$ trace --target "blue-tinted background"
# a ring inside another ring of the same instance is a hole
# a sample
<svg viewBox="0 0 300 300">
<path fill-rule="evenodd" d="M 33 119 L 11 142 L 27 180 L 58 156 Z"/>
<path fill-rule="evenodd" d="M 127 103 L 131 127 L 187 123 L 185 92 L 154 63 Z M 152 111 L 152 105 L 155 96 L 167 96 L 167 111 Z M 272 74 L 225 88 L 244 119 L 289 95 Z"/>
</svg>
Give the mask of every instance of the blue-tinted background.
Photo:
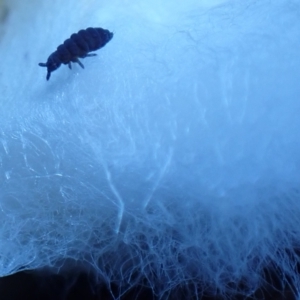
<svg viewBox="0 0 300 300">
<path fill-rule="evenodd" d="M 177 285 L 201 283 L 220 293 L 234 293 L 240 289 L 239 282 L 245 283 L 244 292 L 249 295 L 264 284 L 263 270 L 276 262 L 276 272 L 282 275 L 282 284 L 287 281 L 296 287 L 300 279 L 296 267 L 299 259 L 296 250 L 299 246 L 300 118 L 300 57 L 299 2 L 291 0 L 266 1 L 157 1 L 56 1 L 11 2 L 9 15 L 4 25 L 0 43 L 1 70 L 0 75 L 1 103 L 0 118 L 0 276 L 6 276 L 23 269 L 50 267 L 57 271 L 66 267 L 64 262 L 76 260 L 97 275 L 97 280 L 116 283 L 124 290 L 134 287 L 141 278 L 158 296 L 163 297 Z M 51 74 L 50 82 L 46 82 L 46 70 L 38 66 L 71 34 L 89 26 L 110 29 L 115 37 L 93 57 L 84 59 L 85 70 L 74 64 L 71 72 L 65 65 Z"/>
</svg>

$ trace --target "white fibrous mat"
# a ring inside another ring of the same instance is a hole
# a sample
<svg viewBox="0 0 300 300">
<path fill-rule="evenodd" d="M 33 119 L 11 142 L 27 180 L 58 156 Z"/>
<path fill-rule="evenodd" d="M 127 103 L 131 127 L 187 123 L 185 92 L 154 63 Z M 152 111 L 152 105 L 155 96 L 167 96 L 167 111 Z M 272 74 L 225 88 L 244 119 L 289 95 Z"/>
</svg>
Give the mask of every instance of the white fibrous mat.
<svg viewBox="0 0 300 300">
<path fill-rule="evenodd" d="M 225 1 L 125 1 L 121 6 L 118 0 L 108 1 L 42 0 L 29 3 L 12 1 L 9 15 L 1 30 L 0 47 L 1 66 L 0 75 L 0 275 L 5 276 L 19 271 L 47 267 L 60 270 L 66 261 L 80 261 L 103 281 L 116 283 L 125 290 L 136 285 L 141 278 L 161 298 L 178 285 L 201 283 L 210 290 L 226 294 L 241 292 L 248 295 L 264 284 L 263 270 L 271 266 L 281 275 L 283 285 L 299 286 L 300 277 L 296 270 L 300 237 L 300 20 L 300 4 L 297 0 Z M 85 69 L 73 62 L 71 71 L 66 64 L 51 73 L 50 81 L 46 80 L 46 69 L 39 66 L 72 34 L 89 27 L 101 27 L 114 33 L 113 39 L 97 52 L 97 56 L 81 59 Z"/>
</svg>

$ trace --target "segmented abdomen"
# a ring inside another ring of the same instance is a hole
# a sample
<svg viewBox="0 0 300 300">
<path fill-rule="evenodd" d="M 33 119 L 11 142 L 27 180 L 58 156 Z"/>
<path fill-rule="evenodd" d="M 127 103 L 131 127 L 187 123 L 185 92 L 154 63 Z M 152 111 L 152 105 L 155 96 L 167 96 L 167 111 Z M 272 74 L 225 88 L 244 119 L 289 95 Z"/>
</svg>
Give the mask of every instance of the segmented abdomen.
<svg viewBox="0 0 300 300">
<path fill-rule="evenodd" d="M 74 57 L 82 58 L 86 57 L 89 52 L 97 50 L 105 45 L 110 39 L 110 31 L 100 28 L 91 28 L 91 27 L 84 30 L 81 30 L 77 33 L 72 34 L 69 39 L 65 40 L 63 44 L 57 47 L 57 52 L 60 58 L 62 63 L 66 64 L 70 62 Z"/>
<path fill-rule="evenodd" d="M 83 40 L 77 45 L 82 45 L 84 41 L 85 42 L 84 47 L 88 47 L 88 52 L 97 50 L 98 49 L 102 47 L 107 43 L 108 39 L 107 33 L 103 29 L 99 28 L 88 28 L 85 30 L 81 30 L 78 32 L 78 36 Z M 72 40 L 72 35 L 71 38 Z"/>
</svg>

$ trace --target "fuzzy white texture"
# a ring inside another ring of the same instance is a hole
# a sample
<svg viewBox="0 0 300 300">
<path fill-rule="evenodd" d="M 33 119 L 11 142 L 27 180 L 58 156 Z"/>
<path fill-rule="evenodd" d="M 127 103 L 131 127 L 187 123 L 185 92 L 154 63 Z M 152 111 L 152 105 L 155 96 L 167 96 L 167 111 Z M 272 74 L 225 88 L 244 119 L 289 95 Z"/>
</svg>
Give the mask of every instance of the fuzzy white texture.
<svg viewBox="0 0 300 300">
<path fill-rule="evenodd" d="M 15 9 L 11 11 L 0 47 L 1 66 L 0 81 L 1 96 L 0 129 L 0 276 L 15 273 L 19 268 L 60 267 L 64 259 L 84 260 L 103 280 L 119 282 L 123 290 L 135 285 L 139 277 L 147 277 L 149 286 L 161 297 L 176 285 L 200 283 L 225 293 L 237 292 L 240 280 L 246 284 L 245 293 L 250 293 L 263 284 L 262 270 L 274 262 L 278 271 L 291 277 L 291 282 L 299 286 L 300 278 L 293 266 L 297 260 L 295 252 L 300 240 L 300 59 L 299 0 L 224 1 L 136 1 L 106 1 L 45 0 L 41 1 L 16 1 Z M 38 66 L 66 39 L 73 33 L 90 26 L 107 28 L 114 33 L 113 39 L 93 57 L 82 60 L 85 70 L 74 64 L 72 70 L 63 65 L 46 81 L 46 69 Z"/>
</svg>

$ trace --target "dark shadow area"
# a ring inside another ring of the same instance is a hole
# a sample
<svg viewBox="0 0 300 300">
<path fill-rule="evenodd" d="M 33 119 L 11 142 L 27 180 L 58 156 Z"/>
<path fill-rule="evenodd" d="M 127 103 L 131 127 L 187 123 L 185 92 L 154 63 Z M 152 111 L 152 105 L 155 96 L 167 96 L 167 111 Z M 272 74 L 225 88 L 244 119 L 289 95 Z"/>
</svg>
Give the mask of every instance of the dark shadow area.
<svg viewBox="0 0 300 300">
<path fill-rule="evenodd" d="M 79 268 L 66 271 L 56 274 L 43 270 L 23 271 L 7 277 L 0 278 L 0 300 L 7 300 L 80 300 L 110 300 L 114 299 L 112 295 L 118 296 L 119 290 L 118 286 L 111 284 L 109 288 L 106 284 L 96 284 L 91 275 Z M 161 299 L 172 300 L 178 300 L 182 299 L 186 300 L 203 299 L 203 300 L 224 299 L 245 300 L 243 299 L 288 300 L 294 300 L 293 292 L 287 286 L 283 287 L 277 275 L 271 270 L 265 270 L 265 279 L 266 281 L 265 288 L 257 290 L 251 297 L 247 297 L 241 295 L 222 297 L 218 295 L 217 290 L 213 296 L 208 294 L 207 290 L 203 290 L 203 286 L 188 285 L 176 287 L 175 289 L 164 295 Z M 138 286 L 132 288 L 119 298 L 122 300 L 156 300 L 158 298 L 149 287 L 145 287 L 145 285 L 142 281 Z"/>
</svg>

